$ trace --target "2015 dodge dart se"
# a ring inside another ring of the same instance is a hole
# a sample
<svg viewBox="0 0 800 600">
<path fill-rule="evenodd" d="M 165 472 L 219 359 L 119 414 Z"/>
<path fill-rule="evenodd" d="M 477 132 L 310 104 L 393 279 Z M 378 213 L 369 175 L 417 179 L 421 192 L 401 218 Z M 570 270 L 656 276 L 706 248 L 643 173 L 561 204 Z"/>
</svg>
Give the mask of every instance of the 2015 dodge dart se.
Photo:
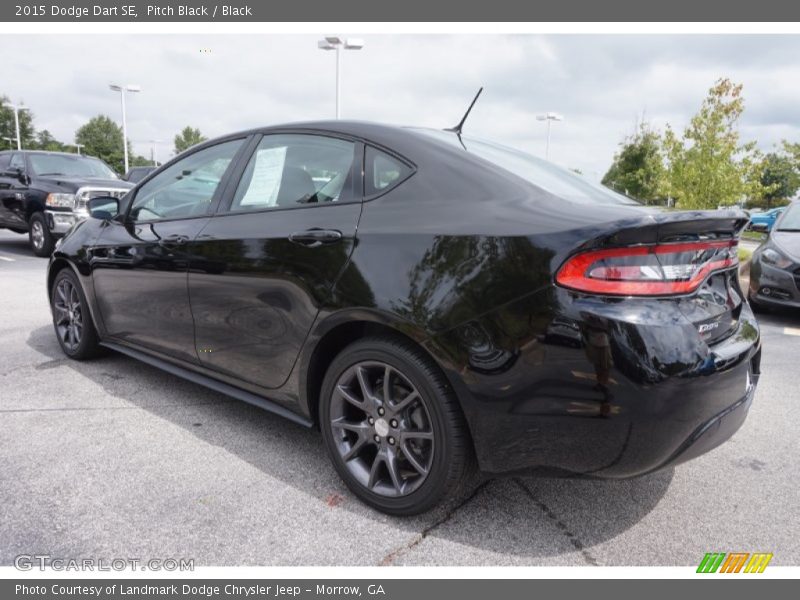
<svg viewBox="0 0 800 600">
<path fill-rule="evenodd" d="M 76 225 L 52 254 L 47 283 L 56 335 L 67 357 L 84 360 L 105 346 L 320 430 L 335 468 L 357 497 L 390 514 L 412 514 L 431 508 L 478 469 L 485 474 L 534 473 L 605 478 L 633 477 L 695 457 L 728 439 L 744 421 L 759 376 L 760 332 L 737 279 L 737 236 L 748 220 L 742 211 L 670 212 L 649 208 L 523 152 L 448 132 L 339 121 L 262 128 L 202 143 L 166 164 L 121 199 L 96 197 L 89 202 L 92 218 Z"/>
</svg>

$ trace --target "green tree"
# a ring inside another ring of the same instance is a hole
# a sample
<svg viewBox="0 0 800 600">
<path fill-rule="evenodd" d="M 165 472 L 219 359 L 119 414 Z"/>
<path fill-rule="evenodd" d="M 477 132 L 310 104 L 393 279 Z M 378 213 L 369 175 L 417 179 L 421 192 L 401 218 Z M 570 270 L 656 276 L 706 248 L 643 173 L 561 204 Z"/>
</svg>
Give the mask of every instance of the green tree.
<svg viewBox="0 0 800 600">
<path fill-rule="evenodd" d="M 201 132 L 199 129 L 186 126 L 180 133 L 175 136 L 174 141 L 174 149 L 176 155 L 195 145 L 199 144 L 207 139 Z"/>
<path fill-rule="evenodd" d="M 151 159 L 142 155 L 135 154 L 129 154 L 129 162 L 131 167 L 153 166 L 153 163 Z"/>
<path fill-rule="evenodd" d="M 753 198 L 748 204 L 752 206 L 758 206 L 768 209 L 777 204 L 785 204 L 800 188 L 800 178 L 794 161 L 791 155 L 772 152 L 765 155 L 761 164 L 760 177 L 760 182 L 763 192 L 758 198 Z"/>
<path fill-rule="evenodd" d="M 657 203 L 663 199 L 663 193 L 665 172 L 664 159 L 661 148 L 661 136 L 646 123 L 642 122 L 633 134 L 625 138 L 620 144 L 620 150 L 615 154 L 613 163 L 601 181 L 604 185 L 650 204 Z"/>
<path fill-rule="evenodd" d="M 686 209 L 708 209 L 723 205 L 732 205 L 748 197 L 763 195 L 759 173 L 762 164 L 754 142 L 741 143 L 737 125 L 744 109 L 742 86 L 727 79 L 720 79 L 711 88 L 699 111 L 691 120 L 681 139 L 668 125 L 664 138 L 664 150 L 667 161 L 666 189 L 669 195 L 675 198 L 679 207 Z"/>
<path fill-rule="evenodd" d="M 76 142 L 84 145 L 83 153 L 94 156 L 103 160 L 117 172 L 122 173 L 124 168 L 123 136 L 121 127 L 107 116 L 101 115 L 93 118 L 78 129 L 75 135 Z"/>
<path fill-rule="evenodd" d="M 11 147 L 16 148 L 16 132 L 14 115 L 14 111 L 11 106 L 11 102 L 8 97 L 4 95 L 0 95 L 0 146 L 4 149 Z M 33 122 L 33 116 L 30 110 L 18 111 L 20 133 L 20 137 L 23 149 L 31 146 L 35 133 Z M 10 145 L 7 140 L 2 138 L 12 138 L 13 140 Z"/>
<path fill-rule="evenodd" d="M 51 151 L 65 151 L 66 149 L 65 145 L 61 142 L 54 138 L 50 132 L 45 129 L 35 133 L 33 143 L 29 146 L 32 149 Z"/>
</svg>

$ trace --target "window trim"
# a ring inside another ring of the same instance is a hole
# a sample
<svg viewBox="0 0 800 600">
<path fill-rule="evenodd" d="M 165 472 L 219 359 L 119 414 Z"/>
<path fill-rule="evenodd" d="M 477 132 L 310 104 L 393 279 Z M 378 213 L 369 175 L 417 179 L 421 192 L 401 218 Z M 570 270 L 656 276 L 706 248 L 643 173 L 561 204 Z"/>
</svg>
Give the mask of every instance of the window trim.
<svg viewBox="0 0 800 600">
<path fill-rule="evenodd" d="M 242 157 L 241 164 L 237 164 L 236 170 L 232 173 L 223 197 L 219 203 L 214 216 L 225 216 L 283 212 L 293 210 L 349 205 L 362 202 L 364 189 L 363 180 L 363 158 L 365 151 L 365 143 L 361 140 L 354 137 L 321 130 L 307 130 L 278 129 L 260 132 L 246 155 Z M 295 206 L 258 208 L 247 210 L 231 210 L 232 203 L 244 172 L 262 140 L 266 137 L 278 135 L 300 135 L 331 138 L 349 142 L 354 144 L 354 159 L 351 174 L 354 180 L 352 199 L 345 201 L 299 204 Z M 362 157 L 361 171 L 359 174 L 359 153 Z M 358 185 L 359 175 L 362 183 Z"/>
<path fill-rule="evenodd" d="M 252 144 L 253 133 L 241 136 L 235 136 L 213 141 L 212 143 L 204 144 L 180 154 L 173 159 L 159 168 L 132 189 L 134 193 L 125 210 L 123 222 L 134 224 L 164 223 L 178 221 L 186 221 L 201 218 L 207 218 L 214 215 L 218 207 L 223 194 L 226 190 L 231 176 L 233 167 L 238 164 L 241 154 Z M 130 214 L 143 185 L 153 179 L 164 170 L 197 153 L 213 147 L 236 141 L 242 142 L 227 167 L 214 193 L 205 213 L 196 215 L 160 219 L 138 220 L 133 219 Z"/>
</svg>

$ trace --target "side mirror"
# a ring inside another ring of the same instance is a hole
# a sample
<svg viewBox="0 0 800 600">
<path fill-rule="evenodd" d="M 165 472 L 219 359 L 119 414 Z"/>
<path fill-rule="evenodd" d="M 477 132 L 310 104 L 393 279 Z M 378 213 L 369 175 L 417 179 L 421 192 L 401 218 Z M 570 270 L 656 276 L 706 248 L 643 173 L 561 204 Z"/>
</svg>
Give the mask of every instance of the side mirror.
<svg viewBox="0 0 800 600">
<path fill-rule="evenodd" d="M 119 212 L 119 199 L 109 196 L 101 196 L 90 199 L 87 204 L 87 208 L 91 217 L 103 220 L 109 220 L 115 217 Z"/>
<path fill-rule="evenodd" d="M 24 174 L 22 168 L 18 167 L 10 167 L 2 174 L 6 176 L 17 179 L 21 181 L 24 179 Z"/>
</svg>

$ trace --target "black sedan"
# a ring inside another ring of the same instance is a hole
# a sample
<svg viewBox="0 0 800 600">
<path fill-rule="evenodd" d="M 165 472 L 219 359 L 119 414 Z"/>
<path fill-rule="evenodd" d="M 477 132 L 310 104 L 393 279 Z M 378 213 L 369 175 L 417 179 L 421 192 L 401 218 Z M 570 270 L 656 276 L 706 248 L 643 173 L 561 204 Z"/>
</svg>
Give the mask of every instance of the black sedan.
<svg viewBox="0 0 800 600">
<path fill-rule="evenodd" d="M 767 239 L 753 254 L 750 271 L 749 297 L 752 304 L 756 306 L 785 307 L 800 308 L 800 201 L 796 201 L 785 209 L 771 230 Z"/>
<path fill-rule="evenodd" d="M 301 425 L 320 428 L 335 469 L 358 497 L 384 512 L 407 515 L 424 511 L 455 491 L 477 469 L 487 475 L 530 473 L 607 478 L 632 477 L 687 460 L 720 444 L 740 427 L 749 408 L 759 374 L 760 332 L 737 280 L 737 236 L 748 221 L 742 211 L 658 212 L 525 153 L 451 132 L 336 121 L 262 128 L 203 143 L 163 166 L 122 200 L 97 198 L 89 202 L 92 216 L 63 239 L 50 261 L 47 284 L 57 338 L 67 357 L 84 360 L 106 347 L 279 414 Z"/>
</svg>

